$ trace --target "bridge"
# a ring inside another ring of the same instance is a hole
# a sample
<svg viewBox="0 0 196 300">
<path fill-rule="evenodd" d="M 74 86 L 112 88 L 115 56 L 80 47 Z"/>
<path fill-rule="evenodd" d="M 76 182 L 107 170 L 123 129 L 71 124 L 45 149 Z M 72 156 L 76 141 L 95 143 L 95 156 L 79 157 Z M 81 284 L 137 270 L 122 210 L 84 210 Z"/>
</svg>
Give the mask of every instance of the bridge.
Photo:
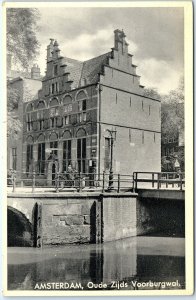
<svg viewBox="0 0 196 300">
<path fill-rule="evenodd" d="M 80 176 L 70 182 L 70 179 L 63 178 L 61 173 L 57 175 L 53 186 L 42 185 L 41 187 L 37 184 L 36 177 L 33 173 L 28 178 L 28 185 L 25 185 L 25 178 L 22 183 L 17 181 L 15 176 L 9 177 L 8 198 L 8 213 L 11 219 L 9 223 L 20 227 L 20 234 L 17 238 L 17 243 L 28 245 L 41 246 L 54 244 L 58 245 L 69 243 L 99 243 L 133 236 L 150 234 L 161 232 L 167 235 L 184 236 L 184 191 L 185 183 L 184 174 L 170 173 L 140 172 L 136 172 L 131 176 L 125 175 L 113 174 L 112 178 L 107 174 L 91 177 L 87 174 L 80 174 Z M 13 236 L 12 232 L 8 232 L 9 236 Z M 10 237 L 7 241 L 11 241 Z"/>
</svg>

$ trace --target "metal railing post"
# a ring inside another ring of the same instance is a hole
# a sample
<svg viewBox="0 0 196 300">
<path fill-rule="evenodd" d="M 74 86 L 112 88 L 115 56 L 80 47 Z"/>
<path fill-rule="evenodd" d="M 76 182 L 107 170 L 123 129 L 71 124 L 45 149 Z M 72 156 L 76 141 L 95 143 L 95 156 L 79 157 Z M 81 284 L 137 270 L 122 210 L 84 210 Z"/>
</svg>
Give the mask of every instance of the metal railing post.
<svg viewBox="0 0 196 300">
<path fill-rule="evenodd" d="M 102 194 L 104 192 L 105 188 L 105 172 L 103 170 L 103 175 L 102 184 L 103 182 L 102 187 Z"/>
<path fill-rule="evenodd" d="M 81 173 L 79 171 L 79 185 L 78 192 L 81 192 L 81 177 L 80 179 Z"/>
<path fill-rule="evenodd" d="M 160 175 L 161 174 L 157 173 L 157 189 L 159 189 L 160 181 Z"/>
<path fill-rule="evenodd" d="M 13 187 L 12 192 L 15 192 L 16 182 L 16 178 L 14 170 L 12 172 L 12 177 Z"/>
<path fill-rule="evenodd" d="M 172 175 L 173 180 L 172 184 L 172 188 L 174 188 L 174 185 L 175 173 Z"/>
<path fill-rule="evenodd" d="M 182 173 L 179 174 L 180 184 L 180 190 L 182 190 Z"/>
<path fill-rule="evenodd" d="M 169 177 L 168 179 L 169 175 L 167 172 L 166 177 L 166 188 L 168 188 L 168 181 Z"/>
<path fill-rule="evenodd" d="M 56 183 L 56 191 L 58 194 L 59 190 L 59 172 L 57 172 Z"/>
<path fill-rule="evenodd" d="M 135 190 L 137 190 L 137 185 L 138 173 L 136 171 L 135 175 L 136 173 L 135 182 Z"/>
<path fill-rule="evenodd" d="M 154 173 L 152 173 L 152 186 L 154 189 Z"/>
<path fill-rule="evenodd" d="M 118 187 L 117 191 L 119 194 L 120 190 L 120 174 L 118 174 Z"/>
<path fill-rule="evenodd" d="M 32 184 L 32 192 L 36 191 L 35 190 L 35 173 L 36 175 L 35 171 L 33 171 Z"/>
</svg>

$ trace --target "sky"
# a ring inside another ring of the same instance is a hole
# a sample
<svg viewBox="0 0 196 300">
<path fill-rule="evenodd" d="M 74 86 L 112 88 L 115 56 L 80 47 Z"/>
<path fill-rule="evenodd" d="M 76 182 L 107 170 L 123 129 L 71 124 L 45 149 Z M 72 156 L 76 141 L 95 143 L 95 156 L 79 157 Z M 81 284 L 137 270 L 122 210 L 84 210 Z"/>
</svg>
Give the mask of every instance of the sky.
<svg viewBox="0 0 196 300">
<path fill-rule="evenodd" d="M 133 63 L 137 65 L 137 74 L 141 76 L 141 84 L 148 88 L 152 87 L 157 88 L 160 93 L 167 93 L 171 90 L 177 88 L 180 76 L 182 76 L 184 68 L 184 29 L 183 8 L 128 8 L 70 8 L 63 7 L 59 8 L 39 8 L 40 13 L 39 28 L 37 35 L 39 41 L 41 45 L 40 50 L 40 55 L 37 60 L 43 75 L 46 67 L 46 48 L 49 43 L 49 39 L 53 38 L 58 41 L 62 56 L 65 56 L 83 61 L 110 51 L 114 44 L 114 29 L 123 29 L 126 35 L 126 39 L 129 44 L 129 53 L 133 55 Z"/>
</svg>

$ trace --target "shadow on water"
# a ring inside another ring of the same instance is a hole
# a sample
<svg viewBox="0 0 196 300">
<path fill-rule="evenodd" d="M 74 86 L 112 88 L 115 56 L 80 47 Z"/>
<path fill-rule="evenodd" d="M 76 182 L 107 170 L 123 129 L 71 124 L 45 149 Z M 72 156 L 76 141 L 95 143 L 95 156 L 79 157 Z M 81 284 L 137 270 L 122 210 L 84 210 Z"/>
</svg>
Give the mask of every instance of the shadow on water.
<svg viewBox="0 0 196 300">
<path fill-rule="evenodd" d="M 106 289 L 118 289 L 120 283 L 122 289 L 126 289 L 130 290 L 137 289 L 160 289 L 165 287 L 158 286 L 135 286 L 134 282 L 148 282 L 149 280 L 158 282 L 167 281 L 173 282 L 178 280 L 178 285 L 166 287 L 168 289 L 180 289 L 185 288 L 185 269 L 184 246 L 184 239 L 167 237 L 163 238 L 155 237 L 136 237 L 132 238 L 121 240 L 100 245 L 79 245 L 39 249 L 31 248 L 8 248 L 8 289 L 13 290 L 31 290 L 35 288 L 36 284 L 40 285 L 46 283 L 58 282 L 67 283 L 65 289 L 71 289 L 71 283 L 80 283 L 84 290 L 89 288 L 88 283 L 91 282 L 99 284 L 102 283 L 106 284 Z"/>
</svg>

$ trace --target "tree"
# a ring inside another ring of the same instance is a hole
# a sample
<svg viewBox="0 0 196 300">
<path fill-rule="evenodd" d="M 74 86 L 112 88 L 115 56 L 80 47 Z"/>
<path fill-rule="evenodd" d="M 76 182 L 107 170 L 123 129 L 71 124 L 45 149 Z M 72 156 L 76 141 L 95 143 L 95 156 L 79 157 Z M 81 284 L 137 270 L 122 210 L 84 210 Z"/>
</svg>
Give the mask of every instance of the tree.
<svg viewBox="0 0 196 300">
<path fill-rule="evenodd" d="M 179 145 L 179 137 L 184 135 L 184 81 L 182 76 L 180 79 L 178 88 L 169 92 L 169 93 L 162 98 L 161 113 L 161 128 L 162 136 L 161 134 L 162 144 L 166 139 L 168 140 L 174 138 L 176 138 L 178 142 L 175 152 L 168 155 L 167 160 L 167 164 L 169 160 L 170 167 L 174 172 L 174 163 L 177 159 L 180 164 L 181 170 L 184 170 L 184 147 Z M 164 162 L 164 158 L 162 161 L 163 167 L 165 167 Z"/>
<path fill-rule="evenodd" d="M 32 61 L 38 53 L 39 48 L 39 44 L 36 36 L 37 28 L 37 22 L 39 18 L 39 13 L 37 9 L 21 8 L 7 8 L 7 54 L 11 55 L 15 64 L 21 69 L 27 69 Z M 7 133 L 8 137 L 17 138 L 17 133 L 21 130 L 22 126 L 17 114 L 17 108 L 20 98 L 20 91 L 12 87 L 10 83 L 8 83 L 7 92 Z"/>
<path fill-rule="evenodd" d="M 144 91 L 144 96 L 152 98 L 159 100 L 161 99 L 161 95 L 159 94 L 157 89 L 155 88 L 145 88 Z"/>
<path fill-rule="evenodd" d="M 18 117 L 18 115 L 16 112 L 16 111 L 18 107 L 18 103 L 20 98 L 19 91 L 11 86 L 12 85 L 8 84 L 7 89 L 7 135 L 8 137 L 17 138 L 18 133 L 21 129 L 22 125 Z"/>
<path fill-rule="evenodd" d="M 37 22 L 39 18 L 39 13 L 37 9 L 23 8 L 7 8 L 7 53 L 11 54 L 15 63 L 19 65 L 22 69 L 26 69 L 38 53 L 39 47 L 39 43 L 36 36 L 37 26 Z"/>
</svg>

